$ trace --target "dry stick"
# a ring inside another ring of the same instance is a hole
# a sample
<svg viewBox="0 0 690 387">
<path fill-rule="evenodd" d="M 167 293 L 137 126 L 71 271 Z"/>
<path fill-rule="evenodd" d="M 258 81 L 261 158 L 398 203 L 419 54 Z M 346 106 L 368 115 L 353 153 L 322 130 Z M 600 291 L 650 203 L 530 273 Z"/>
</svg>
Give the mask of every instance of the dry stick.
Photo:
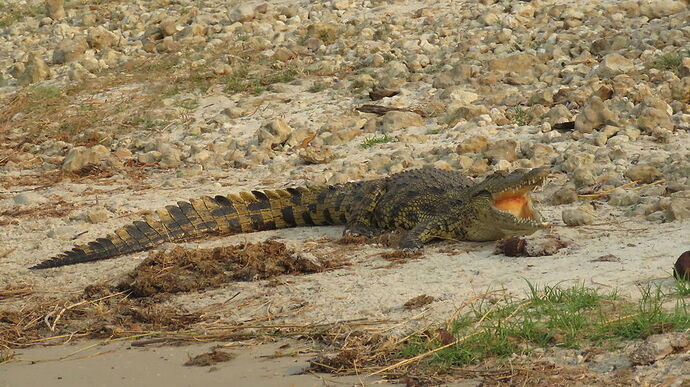
<svg viewBox="0 0 690 387">
<path fill-rule="evenodd" d="M 592 194 L 587 194 L 577 195 L 578 197 L 589 198 L 598 198 L 610 195 L 612 193 L 617 189 L 634 185 L 640 183 L 637 181 L 632 181 L 632 182 L 624 184 L 620 186 L 610 190 L 603 192 Z M 649 186 L 656 185 L 666 182 L 663 179 L 659 180 L 650 183 L 635 187 L 632 189 L 638 190 Z"/>
<path fill-rule="evenodd" d="M 6 257 L 17 249 L 17 247 L 15 247 L 10 249 L 9 249 L 1 254 L 0 253 L 0 258 L 4 258 Z"/>
<path fill-rule="evenodd" d="M 464 308 L 475 303 L 476 302 L 491 295 L 505 291 L 503 290 L 496 290 L 494 291 L 490 291 L 476 296 L 464 302 L 446 321 L 446 329 L 450 329 L 450 325 L 453 320 L 457 319 L 457 317 Z M 507 294 L 503 293 L 505 295 Z"/>
<path fill-rule="evenodd" d="M 480 334 L 488 330 L 485 328 L 478 331 L 462 337 L 450 343 L 440 347 L 427 352 L 423 353 L 412 358 L 406 359 L 369 374 L 368 376 L 372 376 L 406 365 L 429 356 L 430 355 L 464 341 L 472 337 Z M 505 321 L 513 317 L 522 307 L 531 303 L 531 300 L 526 302 L 522 303 L 508 316 L 501 321 Z"/>
<path fill-rule="evenodd" d="M 62 309 L 55 318 L 52 324 L 49 323 L 49 318 L 52 316 L 53 312 L 49 313 L 44 317 L 44 321 L 52 333 L 54 332 L 57 323 L 66 311 L 85 304 L 98 302 L 99 301 L 117 296 L 122 294 L 127 291 L 122 291 L 115 293 L 105 296 L 104 296 L 94 300 L 83 300 L 79 302 L 73 304 Z"/>
</svg>

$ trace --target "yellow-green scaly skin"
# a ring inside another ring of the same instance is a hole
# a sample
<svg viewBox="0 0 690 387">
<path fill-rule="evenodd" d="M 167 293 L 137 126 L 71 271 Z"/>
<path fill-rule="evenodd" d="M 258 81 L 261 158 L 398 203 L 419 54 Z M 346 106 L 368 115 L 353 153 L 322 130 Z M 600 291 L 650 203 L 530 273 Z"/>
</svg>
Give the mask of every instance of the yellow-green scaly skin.
<svg viewBox="0 0 690 387">
<path fill-rule="evenodd" d="M 492 218 L 489 210 L 491 190 L 515 187 L 532 180 L 526 177 L 544 174 L 540 170 L 493 176 L 478 185 L 460 173 L 432 168 L 423 168 L 403 172 L 381 179 L 328 186 L 305 187 L 245 192 L 225 196 L 205 197 L 171 205 L 156 211 L 157 217 L 150 216 L 118 229 L 106 236 L 35 265 L 31 269 L 43 269 L 104 259 L 152 248 L 164 242 L 189 240 L 212 234 L 223 235 L 293 227 L 329 225 L 346 225 L 346 233 L 369 235 L 385 230 L 402 229 L 409 230 L 401 241 L 401 248 L 420 248 L 424 243 L 437 238 L 463 240 L 494 240 L 506 235 L 530 234 L 539 227 L 533 224 L 525 225 L 510 219 Z"/>
</svg>

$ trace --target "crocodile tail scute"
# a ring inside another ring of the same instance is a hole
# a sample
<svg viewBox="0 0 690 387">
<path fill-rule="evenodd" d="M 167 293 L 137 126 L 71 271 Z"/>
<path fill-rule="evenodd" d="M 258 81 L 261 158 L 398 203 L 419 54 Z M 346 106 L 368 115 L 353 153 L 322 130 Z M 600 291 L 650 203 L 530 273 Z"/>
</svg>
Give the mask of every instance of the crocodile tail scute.
<svg viewBox="0 0 690 387">
<path fill-rule="evenodd" d="M 272 190 L 255 191 L 212 197 L 206 196 L 188 201 L 182 201 L 155 211 L 157 216 L 146 215 L 143 220 L 136 221 L 118 229 L 104 238 L 100 238 L 51 258 L 32 267 L 29 269 L 44 269 L 106 259 L 135 252 L 147 250 L 165 242 L 189 240 L 208 234 L 216 234 L 223 235 L 310 225 L 341 224 L 345 219 L 343 213 L 328 208 L 336 195 L 330 195 L 335 191 L 335 186 L 311 188 L 304 187 Z"/>
</svg>

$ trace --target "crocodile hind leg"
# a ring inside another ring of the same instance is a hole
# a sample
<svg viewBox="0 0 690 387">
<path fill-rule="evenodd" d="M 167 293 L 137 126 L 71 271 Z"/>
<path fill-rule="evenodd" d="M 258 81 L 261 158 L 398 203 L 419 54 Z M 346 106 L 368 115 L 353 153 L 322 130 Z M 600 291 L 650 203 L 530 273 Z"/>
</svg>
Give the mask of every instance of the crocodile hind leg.
<svg viewBox="0 0 690 387">
<path fill-rule="evenodd" d="M 351 215 L 346 224 L 343 234 L 345 236 L 359 236 L 370 237 L 379 234 L 383 231 L 376 227 L 373 221 L 373 216 L 374 210 L 378 204 L 380 199 L 385 192 L 385 185 L 383 181 L 376 184 L 372 184 L 370 188 L 361 194 L 361 197 L 354 199 L 350 208 Z"/>
</svg>

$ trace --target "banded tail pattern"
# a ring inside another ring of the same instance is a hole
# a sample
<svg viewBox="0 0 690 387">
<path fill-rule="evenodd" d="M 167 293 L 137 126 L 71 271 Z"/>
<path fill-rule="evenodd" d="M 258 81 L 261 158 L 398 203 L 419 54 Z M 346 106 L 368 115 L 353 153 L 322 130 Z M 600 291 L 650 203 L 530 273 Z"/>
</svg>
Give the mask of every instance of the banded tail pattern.
<svg viewBox="0 0 690 387">
<path fill-rule="evenodd" d="M 43 269 L 106 259 L 125 254 L 146 250 L 169 241 L 180 241 L 194 239 L 204 235 L 217 234 L 223 235 L 302 226 L 343 224 L 347 222 L 351 209 L 347 199 L 349 191 L 345 185 L 334 186 L 290 188 L 286 189 L 255 191 L 212 197 L 206 196 L 188 201 L 181 201 L 174 205 L 170 205 L 156 211 L 157 217 L 149 215 L 140 220 L 120 228 L 105 237 L 75 248 L 35 265 L 29 269 Z"/>
</svg>

